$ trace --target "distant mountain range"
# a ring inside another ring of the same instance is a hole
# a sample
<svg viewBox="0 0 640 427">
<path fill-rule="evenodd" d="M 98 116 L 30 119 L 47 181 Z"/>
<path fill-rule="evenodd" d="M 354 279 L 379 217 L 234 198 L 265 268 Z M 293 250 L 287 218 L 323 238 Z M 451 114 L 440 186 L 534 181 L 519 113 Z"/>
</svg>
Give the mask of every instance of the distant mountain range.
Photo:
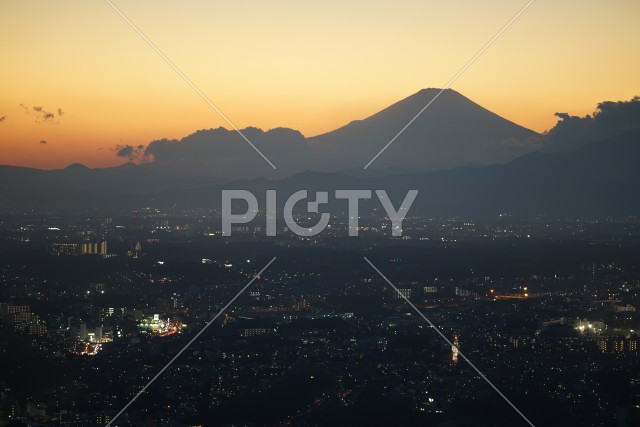
<svg viewBox="0 0 640 427">
<path fill-rule="evenodd" d="M 441 89 L 424 89 L 363 120 L 354 121 L 329 133 L 309 138 L 292 129 L 280 128 L 265 131 L 255 128 L 242 129 L 243 134 L 277 166 L 276 172 L 235 132 L 223 128 L 201 130 L 179 140 L 153 140 L 146 148 L 144 154 L 153 161 L 148 165 L 161 172 L 183 175 L 218 176 L 233 178 L 282 178 L 306 170 L 333 172 L 349 170 L 359 171 L 439 93 Z M 447 88 L 402 134 L 371 166 L 376 169 L 400 168 L 419 171 L 430 171 L 464 166 L 498 164 L 539 148 L 540 135 L 494 114 L 453 90 Z"/>
<path fill-rule="evenodd" d="M 114 194 L 142 194 L 165 190 L 169 188 L 189 188 L 223 183 L 224 180 L 208 177 L 177 176 L 162 172 L 146 166 L 128 163 L 117 167 L 92 169 L 80 164 L 73 164 L 61 170 L 42 170 L 30 168 L 10 166 L 0 166 L 0 191 L 4 194 L 39 191 L 44 193 L 62 191 L 83 191 L 107 195 Z"/>
<path fill-rule="evenodd" d="M 278 189 L 281 195 L 280 203 L 291 193 L 302 188 L 310 191 L 344 189 L 385 189 L 396 200 L 400 200 L 408 189 L 419 189 L 419 194 L 412 209 L 424 215 L 494 216 L 502 212 L 526 217 L 540 214 L 557 215 L 636 215 L 640 213 L 640 167 L 640 128 L 567 152 L 554 153 L 542 152 L 529 153 L 502 165 L 464 167 L 428 172 L 379 173 L 358 177 L 346 173 L 304 172 L 282 179 L 246 179 L 221 183 L 209 178 L 195 178 L 166 175 L 142 166 L 130 164 L 116 168 L 88 169 L 80 165 L 73 165 L 63 170 L 49 171 L 4 166 L 0 168 L 0 203 L 1 207 L 51 206 L 81 209 L 95 207 L 111 208 L 141 206 L 220 207 L 220 189 L 248 189 L 262 197 L 266 189 Z M 363 202 L 363 212 L 373 207 L 372 202 Z"/>
<path fill-rule="evenodd" d="M 628 130 L 628 119 L 620 134 L 607 129 L 616 136 L 586 144 L 567 152 L 531 151 L 539 146 L 540 135 L 497 116 L 454 91 L 448 90 L 366 171 L 361 168 L 437 93 L 437 89 L 426 89 L 362 121 L 353 122 L 332 132 L 306 140 L 299 132 L 282 128 L 264 132 L 255 128 L 246 129 L 247 134 L 279 167 L 276 174 L 235 132 L 221 129 L 199 131 L 180 141 L 164 140 L 151 142 L 146 149 L 156 161 L 138 165 L 131 163 L 112 168 L 91 169 L 79 164 L 52 171 L 0 165 L 0 209 L 23 209 L 29 207 L 57 207 L 73 209 L 154 206 L 219 207 L 221 188 L 248 189 L 262 196 L 267 189 L 281 190 L 280 203 L 295 190 L 383 189 L 398 200 L 410 189 L 420 190 L 413 208 L 425 215 L 446 215 L 481 216 L 508 213 L 525 216 L 541 214 L 560 215 L 636 215 L 640 213 L 639 183 L 640 179 L 640 129 Z M 222 179 L 228 169 L 246 177 L 242 179 Z M 211 163 L 227 163 L 224 167 L 210 169 Z M 363 201 L 363 212 L 372 207 Z"/>
<path fill-rule="evenodd" d="M 265 190 L 274 188 L 287 195 L 302 188 L 311 191 L 343 189 L 385 189 L 398 204 L 408 189 L 419 189 L 419 195 L 412 208 L 424 215 L 492 216 L 503 213 L 525 216 L 532 216 L 540 214 L 559 215 L 624 215 L 640 213 L 640 167 L 640 128 L 569 152 L 553 153 L 539 152 L 527 154 L 503 165 L 466 167 L 437 171 L 366 177 L 356 177 L 342 173 L 303 172 L 285 179 L 275 181 L 263 179 L 235 181 L 220 187 L 166 192 L 158 196 L 157 201 L 172 201 L 185 206 L 203 206 L 203 200 L 208 200 L 207 205 L 219 207 L 219 197 L 211 199 L 211 194 L 219 195 L 221 188 L 249 189 L 259 196 L 264 194 Z M 370 201 L 368 207 L 377 207 L 377 201 Z"/>
</svg>

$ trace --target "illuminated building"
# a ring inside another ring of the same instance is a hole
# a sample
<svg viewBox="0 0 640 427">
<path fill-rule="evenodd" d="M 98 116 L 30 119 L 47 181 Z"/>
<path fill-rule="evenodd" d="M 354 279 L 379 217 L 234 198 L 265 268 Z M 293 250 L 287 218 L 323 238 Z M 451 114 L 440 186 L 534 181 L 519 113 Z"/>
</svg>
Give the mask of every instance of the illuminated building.
<svg viewBox="0 0 640 427">
<path fill-rule="evenodd" d="M 634 306 L 627 304 L 625 305 L 614 305 L 614 307 L 613 308 L 615 312 L 635 312 L 636 310 Z"/>
<path fill-rule="evenodd" d="M 250 337 L 264 335 L 270 332 L 270 330 L 265 328 L 246 328 L 248 329 L 243 329 L 241 332 L 241 336 L 244 337 Z"/>
<path fill-rule="evenodd" d="M 52 245 L 52 254 L 56 256 L 79 255 L 84 253 L 82 245 L 78 244 L 70 243 L 56 243 Z"/>
<path fill-rule="evenodd" d="M 7 305 L 3 305 L 3 309 L 2 313 L 4 321 L 10 324 L 15 324 L 16 315 L 23 313 L 29 313 L 29 306 Z"/>
<path fill-rule="evenodd" d="M 453 363 L 457 363 L 458 359 L 459 349 L 458 351 L 459 345 L 459 340 L 457 334 L 454 338 L 452 348 L 452 352 L 451 359 Z"/>
<path fill-rule="evenodd" d="M 607 353 L 609 349 L 609 347 L 607 339 L 606 339 L 602 338 L 604 339 L 600 339 L 597 341 L 597 345 L 601 353 Z"/>
<path fill-rule="evenodd" d="M 47 330 L 46 326 L 42 323 L 30 323 L 28 327 L 28 331 L 29 335 L 45 335 L 47 334 Z"/>
<path fill-rule="evenodd" d="M 138 325 L 140 332 L 145 333 L 149 335 L 166 336 L 171 335 L 179 331 L 182 325 L 176 321 L 169 320 L 171 319 L 162 320 L 158 314 L 154 314 L 152 318 L 144 318 Z"/>
<path fill-rule="evenodd" d="M 94 356 L 101 350 L 102 344 L 91 342 L 77 341 L 74 346 L 70 351 L 75 354 L 80 355 Z"/>
<path fill-rule="evenodd" d="M 101 325 L 97 326 L 93 329 L 88 329 L 87 324 L 83 322 L 79 326 L 77 337 L 79 342 L 91 343 L 95 342 L 99 343 L 110 342 L 112 341 L 113 331 L 111 328 L 106 329 Z"/>
<path fill-rule="evenodd" d="M 601 338 L 597 339 L 596 344 L 601 353 L 623 353 L 627 352 L 634 353 L 638 351 L 638 342 L 636 336 L 629 339 L 625 339 L 621 337 L 619 338 L 608 339 L 606 338 Z"/>
<path fill-rule="evenodd" d="M 394 290 L 394 297 L 395 299 L 399 299 L 410 298 L 411 296 L 412 290 L 408 288 L 404 288 L 406 289 L 400 289 Z"/>
<path fill-rule="evenodd" d="M 625 348 L 624 344 L 624 340 L 620 339 L 614 339 L 612 342 L 612 351 L 616 353 L 619 353 L 624 352 Z"/>
<path fill-rule="evenodd" d="M 81 247 L 81 252 L 84 256 L 84 254 L 88 254 L 107 255 L 107 241 L 103 241 L 99 243 L 83 243 Z"/>
<path fill-rule="evenodd" d="M 45 325 L 36 314 L 30 312 L 29 306 L 5 305 L 4 304 L 2 312 L 3 318 L 5 322 L 12 326 L 14 331 L 19 332 L 25 332 L 31 335 L 44 335 L 47 333 L 47 329 Z"/>
<path fill-rule="evenodd" d="M 103 241 L 99 243 L 96 242 L 92 243 L 54 243 L 52 246 L 52 254 L 58 256 L 81 255 L 90 254 L 103 255 L 107 254 L 107 241 Z"/>
<path fill-rule="evenodd" d="M 310 308 L 310 305 L 308 301 L 304 299 L 301 299 L 301 300 L 294 303 L 293 306 L 293 310 L 300 311 Z"/>
<path fill-rule="evenodd" d="M 466 297 L 473 296 L 477 296 L 477 294 L 466 289 L 465 289 L 457 287 L 455 289 L 455 295 L 457 296 Z"/>
<path fill-rule="evenodd" d="M 142 246 L 140 242 L 136 242 L 138 243 L 132 244 L 131 248 L 128 252 L 128 256 L 134 258 L 139 258 L 141 255 L 142 250 Z"/>
<path fill-rule="evenodd" d="M 578 319 L 572 323 L 579 332 L 587 334 L 600 334 L 606 329 L 606 325 L 601 321 L 589 321 L 586 319 Z"/>
</svg>

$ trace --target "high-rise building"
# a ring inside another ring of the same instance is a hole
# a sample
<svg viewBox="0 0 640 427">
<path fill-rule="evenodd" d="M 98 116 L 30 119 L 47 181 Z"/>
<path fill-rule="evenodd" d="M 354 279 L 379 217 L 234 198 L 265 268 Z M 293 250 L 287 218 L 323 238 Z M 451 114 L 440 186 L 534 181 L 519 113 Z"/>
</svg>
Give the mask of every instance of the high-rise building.
<svg viewBox="0 0 640 427">
<path fill-rule="evenodd" d="M 610 347 L 606 338 L 602 338 L 597 340 L 597 345 L 601 353 L 606 353 L 609 351 Z"/>
<path fill-rule="evenodd" d="M 38 315 L 31 312 L 29 306 L 7 304 L 2 306 L 2 313 L 3 321 L 12 326 L 13 330 L 17 332 L 25 332 L 31 335 L 43 335 L 47 333 L 46 325 L 40 319 Z"/>
<path fill-rule="evenodd" d="M 81 341 L 85 341 L 87 338 L 87 324 L 83 322 L 83 323 L 80 324 L 79 335 L 79 340 Z"/>
<path fill-rule="evenodd" d="M 34 323 L 33 322 L 28 325 L 28 331 L 29 335 L 45 335 L 47 334 L 47 330 L 46 325 L 40 322 Z"/>
<path fill-rule="evenodd" d="M 107 241 L 103 241 L 99 243 L 95 242 L 84 243 L 79 247 L 81 248 L 80 253 L 84 255 L 84 254 L 88 254 L 107 255 Z"/>
</svg>

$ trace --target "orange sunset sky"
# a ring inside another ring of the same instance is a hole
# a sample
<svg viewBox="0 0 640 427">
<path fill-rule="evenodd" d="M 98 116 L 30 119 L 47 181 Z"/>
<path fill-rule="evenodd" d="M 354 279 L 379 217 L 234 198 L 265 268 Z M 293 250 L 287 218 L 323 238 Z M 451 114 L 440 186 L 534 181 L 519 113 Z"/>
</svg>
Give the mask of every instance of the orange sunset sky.
<svg viewBox="0 0 640 427">
<path fill-rule="evenodd" d="M 112 0 L 239 128 L 254 126 L 266 129 L 286 125 L 310 137 L 368 116 L 424 87 L 442 87 L 527 1 L 519 1 L 332 1 L 214 1 Z M 200 129 L 228 125 L 102 0 L 3 0 L 0 4 L 0 39 L 2 96 L 0 106 L 0 164 L 58 169 L 76 161 L 94 167 L 124 163 L 113 152 L 117 144 L 145 144 L 157 138 L 180 138 Z M 554 126 L 556 110 L 580 116 L 592 112 L 600 100 L 627 100 L 640 93 L 640 2 L 636 0 L 601 1 L 579 0 L 547 1 L 537 0 L 451 87 L 501 116 L 540 132 Z M 35 106 L 55 115 L 46 121 Z"/>
</svg>

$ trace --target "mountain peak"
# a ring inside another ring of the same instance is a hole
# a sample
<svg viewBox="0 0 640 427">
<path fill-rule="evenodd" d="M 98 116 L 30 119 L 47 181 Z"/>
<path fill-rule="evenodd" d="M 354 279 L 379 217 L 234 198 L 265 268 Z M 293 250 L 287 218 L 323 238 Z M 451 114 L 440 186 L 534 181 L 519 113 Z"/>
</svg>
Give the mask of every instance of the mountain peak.
<svg viewBox="0 0 640 427">
<path fill-rule="evenodd" d="M 434 88 L 428 87 L 430 88 L 424 88 L 418 91 L 417 93 L 437 93 L 441 91 L 443 91 L 443 93 L 459 93 L 453 89 L 449 88 L 444 89 L 440 88 Z"/>
<path fill-rule="evenodd" d="M 313 138 L 311 142 L 324 151 L 314 158 L 315 165 L 320 165 L 325 155 L 324 164 L 335 170 L 351 169 L 357 163 L 366 164 L 366 156 L 370 159 L 378 153 L 384 152 L 374 164 L 377 169 L 396 167 L 417 170 L 431 170 L 455 168 L 471 164 L 493 164 L 506 162 L 525 152 L 536 149 L 528 141 L 539 135 L 492 112 L 452 89 L 425 88 L 362 120 L 354 121 L 343 127 Z M 390 141 L 395 141 L 393 145 L 386 146 Z"/>
<path fill-rule="evenodd" d="M 70 171 L 83 171 L 88 170 L 90 169 L 86 166 L 82 164 L 78 163 L 73 163 L 69 165 L 63 170 Z"/>
<path fill-rule="evenodd" d="M 397 103 L 396 104 L 417 102 L 425 105 L 432 101 L 433 98 L 438 97 L 437 103 L 442 103 L 446 104 L 449 103 L 455 107 L 468 107 L 472 105 L 477 106 L 479 105 L 477 104 L 462 94 L 451 88 L 444 89 L 440 88 L 424 88 Z"/>
<path fill-rule="evenodd" d="M 461 94 L 455 90 L 450 88 L 443 89 L 441 88 L 423 88 L 414 94 L 413 96 L 428 97 L 432 97 L 436 96 L 441 92 L 442 92 L 440 96 L 455 96 L 467 99 Z"/>
</svg>

